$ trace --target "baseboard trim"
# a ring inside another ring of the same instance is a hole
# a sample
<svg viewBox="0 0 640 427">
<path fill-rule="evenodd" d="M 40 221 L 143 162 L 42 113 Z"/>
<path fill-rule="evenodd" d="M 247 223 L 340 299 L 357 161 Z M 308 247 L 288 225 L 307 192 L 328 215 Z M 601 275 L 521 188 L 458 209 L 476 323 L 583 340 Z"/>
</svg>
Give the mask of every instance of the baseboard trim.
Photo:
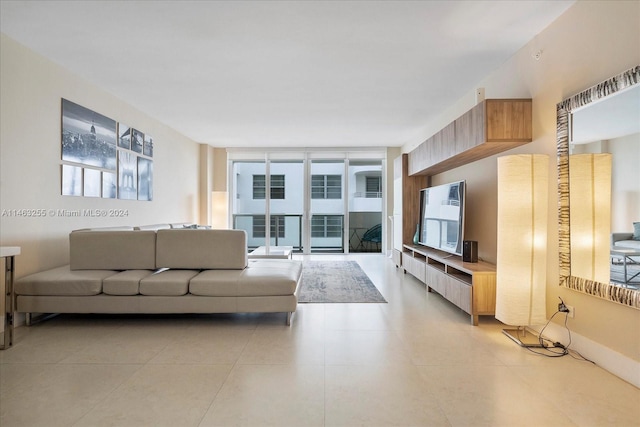
<svg viewBox="0 0 640 427">
<path fill-rule="evenodd" d="M 576 350 L 586 358 L 593 361 L 599 366 L 611 373 L 628 382 L 636 387 L 640 388 L 640 362 L 613 350 L 572 331 L 570 349 Z M 567 338 L 567 331 L 565 327 L 551 322 L 544 331 L 544 337 L 566 344 Z"/>
</svg>

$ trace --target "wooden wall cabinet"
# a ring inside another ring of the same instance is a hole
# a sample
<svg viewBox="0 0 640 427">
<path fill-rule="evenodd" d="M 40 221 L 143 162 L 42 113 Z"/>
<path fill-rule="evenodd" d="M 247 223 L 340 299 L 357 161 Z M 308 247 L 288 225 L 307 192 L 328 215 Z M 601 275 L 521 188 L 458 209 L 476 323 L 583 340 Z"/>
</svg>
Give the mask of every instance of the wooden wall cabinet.
<svg viewBox="0 0 640 427">
<path fill-rule="evenodd" d="M 480 103 L 454 121 L 409 153 L 409 175 L 434 175 L 448 170 L 510 149 L 532 141 L 532 99 L 489 99 Z"/>
<path fill-rule="evenodd" d="M 479 315 L 495 315 L 496 275 L 496 266 L 487 262 L 469 263 L 463 262 L 460 257 L 424 247 L 405 244 L 403 249 L 402 258 L 403 270 L 426 284 L 428 292 L 436 292 L 455 305 L 470 315 L 472 325 L 478 325 Z"/>
</svg>

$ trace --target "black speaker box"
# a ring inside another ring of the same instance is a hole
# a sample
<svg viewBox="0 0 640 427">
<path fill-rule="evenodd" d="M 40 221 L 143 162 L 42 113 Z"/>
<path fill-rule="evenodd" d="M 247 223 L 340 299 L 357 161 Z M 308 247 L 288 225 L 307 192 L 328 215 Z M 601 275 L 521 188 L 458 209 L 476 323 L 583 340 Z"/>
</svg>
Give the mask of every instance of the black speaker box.
<svg viewBox="0 0 640 427">
<path fill-rule="evenodd" d="M 478 262 L 478 242 L 476 241 L 465 240 L 463 243 L 463 254 L 462 256 L 463 262 L 469 262 L 474 263 Z"/>
</svg>

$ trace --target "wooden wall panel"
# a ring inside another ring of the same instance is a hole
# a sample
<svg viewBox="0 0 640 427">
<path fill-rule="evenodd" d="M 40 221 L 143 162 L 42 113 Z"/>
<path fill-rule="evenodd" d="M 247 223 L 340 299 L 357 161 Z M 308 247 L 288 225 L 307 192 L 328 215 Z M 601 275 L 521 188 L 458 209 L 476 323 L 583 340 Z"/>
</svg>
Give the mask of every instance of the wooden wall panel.
<svg viewBox="0 0 640 427">
<path fill-rule="evenodd" d="M 455 128 L 455 153 L 461 153 L 483 143 L 485 139 L 485 103 L 483 102 L 474 107 L 462 116 L 455 120 L 454 124 Z"/>
<path fill-rule="evenodd" d="M 407 244 L 412 243 L 413 239 L 419 219 L 419 193 L 420 189 L 427 187 L 428 177 L 421 175 L 409 176 L 409 154 L 402 154 L 402 161 L 403 185 L 403 225 L 402 229 L 403 243 Z"/>
<path fill-rule="evenodd" d="M 510 99 L 508 100 L 486 100 L 487 131 L 486 142 L 504 141 L 520 141 L 532 139 L 532 100 Z"/>
</svg>

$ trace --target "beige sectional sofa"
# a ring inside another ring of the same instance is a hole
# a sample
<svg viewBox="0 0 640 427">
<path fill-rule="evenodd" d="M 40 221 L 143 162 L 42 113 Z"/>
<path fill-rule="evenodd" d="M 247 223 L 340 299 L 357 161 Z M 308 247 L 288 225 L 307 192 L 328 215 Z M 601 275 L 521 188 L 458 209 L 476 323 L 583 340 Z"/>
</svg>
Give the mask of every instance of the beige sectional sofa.
<svg viewBox="0 0 640 427">
<path fill-rule="evenodd" d="M 247 236 L 243 230 L 173 229 L 159 228 L 154 230 L 78 230 L 70 233 L 70 264 L 20 278 L 15 283 L 16 311 L 26 313 L 29 324 L 32 313 L 223 313 L 246 312 L 286 312 L 288 326 L 297 305 L 297 291 L 301 276 L 302 262 L 293 260 L 247 260 Z"/>
</svg>

